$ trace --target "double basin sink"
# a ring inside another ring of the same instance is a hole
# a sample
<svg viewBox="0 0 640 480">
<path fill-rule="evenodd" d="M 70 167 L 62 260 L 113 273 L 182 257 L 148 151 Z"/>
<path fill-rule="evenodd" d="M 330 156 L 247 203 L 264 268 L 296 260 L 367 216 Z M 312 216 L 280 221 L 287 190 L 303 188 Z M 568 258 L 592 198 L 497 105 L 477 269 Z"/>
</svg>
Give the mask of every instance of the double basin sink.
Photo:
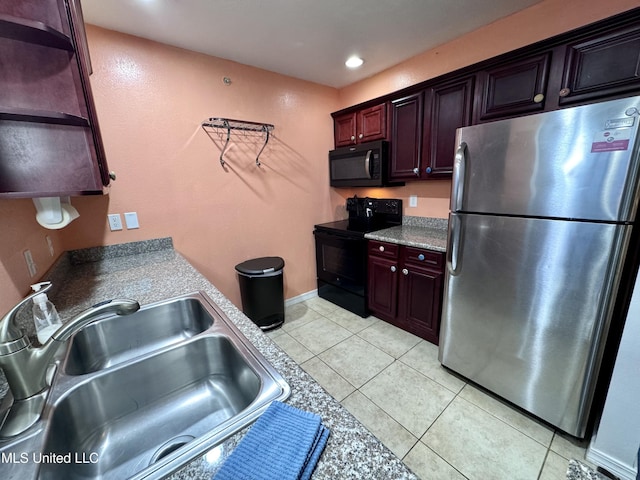
<svg viewBox="0 0 640 480">
<path fill-rule="evenodd" d="M 41 420 L 23 434 L 0 442 L 0 477 L 4 479 L 93 479 L 162 478 L 202 455 L 256 419 L 273 400 L 285 400 L 290 393 L 289 386 L 281 376 L 204 293 L 200 292 L 145 306 L 132 315 L 105 317 L 79 331 L 72 338 L 51 387 Z"/>
</svg>

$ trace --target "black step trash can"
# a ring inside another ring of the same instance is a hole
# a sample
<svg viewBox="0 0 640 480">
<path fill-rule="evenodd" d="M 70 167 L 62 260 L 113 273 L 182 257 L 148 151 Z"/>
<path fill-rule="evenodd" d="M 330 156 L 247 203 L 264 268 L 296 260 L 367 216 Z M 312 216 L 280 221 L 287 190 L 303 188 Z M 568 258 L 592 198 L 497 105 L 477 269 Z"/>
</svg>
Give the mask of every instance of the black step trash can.
<svg viewBox="0 0 640 480">
<path fill-rule="evenodd" d="M 257 325 L 263 330 L 273 329 L 283 324 L 284 320 L 284 307 L 283 276 L 284 260 L 279 257 L 263 257 L 248 260 L 235 266 L 238 275 L 243 312 Z"/>
</svg>

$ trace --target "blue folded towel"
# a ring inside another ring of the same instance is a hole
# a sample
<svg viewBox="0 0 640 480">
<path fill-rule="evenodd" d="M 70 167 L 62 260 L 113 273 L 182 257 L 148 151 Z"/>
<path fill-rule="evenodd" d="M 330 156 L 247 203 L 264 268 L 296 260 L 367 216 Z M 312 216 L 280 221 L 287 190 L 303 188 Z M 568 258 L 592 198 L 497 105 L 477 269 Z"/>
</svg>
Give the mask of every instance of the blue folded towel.
<svg viewBox="0 0 640 480">
<path fill-rule="evenodd" d="M 229 457 L 215 476 L 215 480 L 308 480 L 312 473 L 327 442 L 329 431 L 321 422 L 321 417 L 312 413 L 303 411 L 275 400 L 254 424 Z"/>
</svg>

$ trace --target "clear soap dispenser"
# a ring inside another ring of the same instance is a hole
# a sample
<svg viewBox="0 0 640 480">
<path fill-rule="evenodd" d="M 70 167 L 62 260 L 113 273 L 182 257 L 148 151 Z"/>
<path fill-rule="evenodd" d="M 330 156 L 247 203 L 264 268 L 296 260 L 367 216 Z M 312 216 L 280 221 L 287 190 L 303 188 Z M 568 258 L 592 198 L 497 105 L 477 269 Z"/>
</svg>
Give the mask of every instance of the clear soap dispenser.
<svg viewBox="0 0 640 480">
<path fill-rule="evenodd" d="M 45 292 L 33 297 L 33 317 L 39 343 L 44 344 L 62 324 L 58 313 L 55 307 L 49 300 Z M 49 281 L 36 284 L 30 286 L 36 293 L 41 289 L 43 285 L 47 285 Z"/>
</svg>

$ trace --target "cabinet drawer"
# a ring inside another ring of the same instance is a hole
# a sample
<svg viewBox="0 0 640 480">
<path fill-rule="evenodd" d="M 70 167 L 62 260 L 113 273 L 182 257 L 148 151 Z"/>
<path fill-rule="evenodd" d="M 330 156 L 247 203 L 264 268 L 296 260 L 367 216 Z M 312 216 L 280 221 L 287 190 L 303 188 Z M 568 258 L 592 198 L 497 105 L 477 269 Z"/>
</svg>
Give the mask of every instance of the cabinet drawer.
<svg viewBox="0 0 640 480">
<path fill-rule="evenodd" d="M 399 245 L 390 243 L 370 240 L 369 243 L 369 254 L 375 256 L 393 259 L 397 259 L 399 251 Z"/>
<path fill-rule="evenodd" d="M 403 250 L 403 255 L 402 262 L 405 264 L 414 264 L 434 268 L 438 270 L 442 270 L 444 266 L 444 253 L 409 247 L 405 247 Z"/>
</svg>

